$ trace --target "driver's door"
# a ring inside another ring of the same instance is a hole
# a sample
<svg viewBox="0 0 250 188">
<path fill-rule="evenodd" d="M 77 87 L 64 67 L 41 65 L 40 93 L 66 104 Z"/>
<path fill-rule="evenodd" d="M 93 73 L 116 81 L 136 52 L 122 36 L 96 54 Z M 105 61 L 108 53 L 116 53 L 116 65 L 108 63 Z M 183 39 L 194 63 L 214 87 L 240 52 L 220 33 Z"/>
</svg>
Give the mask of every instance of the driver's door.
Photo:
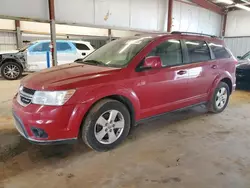
<svg viewBox="0 0 250 188">
<path fill-rule="evenodd" d="M 187 105 L 185 99 L 187 98 L 186 91 L 188 87 L 188 73 L 186 67 L 183 63 L 181 44 L 179 40 L 168 40 L 155 47 L 147 56 L 160 56 L 162 63 L 163 68 L 157 69 L 151 69 L 142 71 L 137 73 L 141 81 L 137 88 L 135 88 L 140 101 L 141 107 L 141 118 L 145 118 L 184 107 Z"/>
</svg>

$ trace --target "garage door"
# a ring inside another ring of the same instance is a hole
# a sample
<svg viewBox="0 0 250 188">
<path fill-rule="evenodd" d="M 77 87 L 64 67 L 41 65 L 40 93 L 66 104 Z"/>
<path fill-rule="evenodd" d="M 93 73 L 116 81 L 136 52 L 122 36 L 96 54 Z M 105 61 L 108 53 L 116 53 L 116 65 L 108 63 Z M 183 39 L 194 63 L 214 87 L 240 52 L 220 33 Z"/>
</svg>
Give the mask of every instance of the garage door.
<svg viewBox="0 0 250 188">
<path fill-rule="evenodd" d="M 3 32 L 0 31 L 0 51 L 4 51 L 15 50 L 17 48 L 16 41 L 16 33 L 14 32 L 5 32 L 1 31 Z"/>
</svg>

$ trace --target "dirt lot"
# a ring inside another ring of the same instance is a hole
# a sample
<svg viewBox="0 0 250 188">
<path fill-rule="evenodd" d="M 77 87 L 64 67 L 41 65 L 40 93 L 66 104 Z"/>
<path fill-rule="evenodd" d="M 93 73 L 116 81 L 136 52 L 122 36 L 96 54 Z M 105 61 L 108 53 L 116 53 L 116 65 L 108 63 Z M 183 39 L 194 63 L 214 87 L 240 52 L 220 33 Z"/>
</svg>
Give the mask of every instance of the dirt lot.
<svg viewBox="0 0 250 188">
<path fill-rule="evenodd" d="M 231 98 L 230 105 L 223 113 L 215 115 L 206 113 L 205 109 L 200 107 L 168 115 L 135 127 L 126 141 L 119 147 L 113 151 L 102 153 L 94 152 L 82 144 L 55 146 L 35 146 L 22 139 L 13 128 L 11 117 L 11 100 L 20 82 L 0 80 L 0 144 L 2 148 L 9 143 L 13 143 L 13 147 L 7 148 L 8 154 L 2 155 L 0 159 L 0 188 L 42 188 L 46 187 L 61 188 L 71 187 L 75 188 L 82 187 L 87 188 L 96 187 L 111 188 L 124 187 L 133 188 L 138 187 L 149 188 L 153 187 L 188 188 L 250 188 L 250 117 L 249 113 L 250 105 L 250 91 L 236 91 Z"/>
</svg>

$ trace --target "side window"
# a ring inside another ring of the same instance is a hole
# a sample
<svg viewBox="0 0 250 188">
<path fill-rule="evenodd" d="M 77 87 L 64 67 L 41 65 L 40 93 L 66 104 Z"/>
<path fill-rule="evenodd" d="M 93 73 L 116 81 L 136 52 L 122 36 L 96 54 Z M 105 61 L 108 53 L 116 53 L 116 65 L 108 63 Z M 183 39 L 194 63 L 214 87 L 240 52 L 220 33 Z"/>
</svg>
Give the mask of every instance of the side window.
<svg viewBox="0 0 250 188">
<path fill-rule="evenodd" d="M 59 51 L 66 51 L 71 50 L 71 49 L 70 45 L 66 42 L 58 42 L 56 46 L 58 52 Z"/>
<path fill-rule="evenodd" d="M 88 46 L 84 44 L 80 43 L 73 43 L 76 47 L 78 50 L 90 50 Z"/>
<path fill-rule="evenodd" d="M 182 55 L 181 44 L 179 40 L 169 40 L 167 41 L 162 43 L 153 49 L 147 56 L 160 56 L 163 66 L 172 66 L 182 64 Z"/>
<path fill-rule="evenodd" d="M 216 44 L 212 43 L 209 43 L 209 45 L 213 52 L 216 59 L 229 58 L 231 57 L 229 56 L 231 56 L 228 52 L 223 46 L 223 45 Z"/>
<path fill-rule="evenodd" d="M 49 47 L 49 42 L 44 42 L 46 43 L 41 43 L 35 46 L 32 50 L 32 52 L 46 52 L 50 50 Z"/>
<path fill-rule="evenodd" d="M 250 59 L 250 53 L 246 53 L 248 54 L 245 54 L 242 58 L 246 60 Z"/>
<path fill-rule="evenodd" d="M 189 61 L 190 63 L 197 62 L 207 61 L 211 59 L 210 53 L 209 49 L 207 45 L 204 41 L 186 40 L 185 43 L 186 44 L 189 57 Z"/>
</svg>

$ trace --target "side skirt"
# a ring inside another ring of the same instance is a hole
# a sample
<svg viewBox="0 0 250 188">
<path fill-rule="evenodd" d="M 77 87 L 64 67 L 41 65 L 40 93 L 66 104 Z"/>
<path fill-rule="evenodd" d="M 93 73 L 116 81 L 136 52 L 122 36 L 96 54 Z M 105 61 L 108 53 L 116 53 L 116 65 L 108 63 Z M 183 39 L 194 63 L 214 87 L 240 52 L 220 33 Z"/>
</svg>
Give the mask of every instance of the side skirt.
<svg viewBox="0 0 250 188">
<path fill-rule="evenodd" d="M 172 113 L 181 111 L 185 110 L 199 106 L 205 105 L 206 107 L 208 103 L 206 102 L 201 102 L 203 103 L 199 103 L 192 105 L 186 107 L 171 111 L 160 114 L 155 115 L 147 118 L 142 119 L 138 121 L 137 121 L 135 125 L 137 125 L 146 121 L 153 120 L 165 115 Z"/>
</svg>

